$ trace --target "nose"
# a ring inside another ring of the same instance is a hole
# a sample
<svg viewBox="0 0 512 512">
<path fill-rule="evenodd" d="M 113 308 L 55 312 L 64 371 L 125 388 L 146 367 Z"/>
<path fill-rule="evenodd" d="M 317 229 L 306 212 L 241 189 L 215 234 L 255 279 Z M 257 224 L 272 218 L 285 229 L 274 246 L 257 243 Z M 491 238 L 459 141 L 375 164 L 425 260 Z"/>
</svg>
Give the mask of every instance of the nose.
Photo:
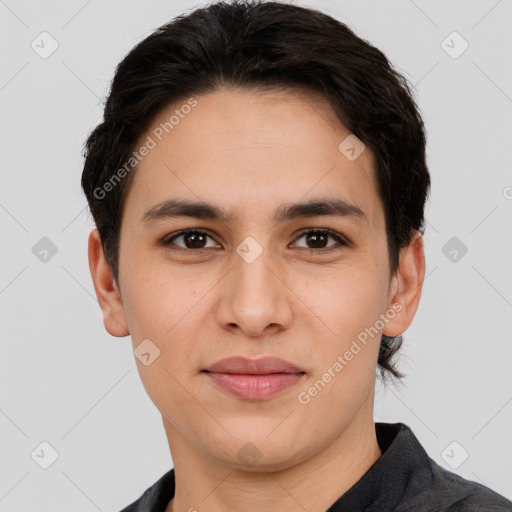
<svg viewBox="0 0 512 512">
<path fill-rule="evenodd" d="M 217 309 L 217 319 L 222 328 L 235 332 L 239 331 L 250 337 L 258 337 L 276 333 L 289 327 L 292 317 L 291 301 L 293 294 L 287 286 L 280 266 L 272 258 L 269 249 L 265 249 L 255 260 L 245 259 L 237 253 L 233 253 L 233 261 L 231 270 L 223 281 Z"/>
</svg>

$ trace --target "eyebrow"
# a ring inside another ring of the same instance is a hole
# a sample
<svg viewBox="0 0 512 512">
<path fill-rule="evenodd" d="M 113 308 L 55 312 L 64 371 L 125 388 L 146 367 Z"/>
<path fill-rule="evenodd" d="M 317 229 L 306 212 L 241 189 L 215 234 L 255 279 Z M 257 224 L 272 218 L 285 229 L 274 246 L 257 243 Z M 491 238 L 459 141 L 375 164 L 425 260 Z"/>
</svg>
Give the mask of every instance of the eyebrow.
<svg viewBox="0 0 512 512">
<path fill-rule="evenodd" d="M 320 216 L 353 217 L 357 219 L 369 221 L 362 208 L 338 198 L 322 198 L 304 202 L 283 204 L 276 211 L 273 218 L 274 222 L 279 223 L 296 219 Z M 190 217 L 200 219 L 218 220 L 228 223 L 236 220 L 237 216 L 234 212 L 226 210 L 208 202 L 171 199 L 150 208 L 142 216 L 141 222 L 148 223 L 155 220 L 179 217 Z"/>
</svg>

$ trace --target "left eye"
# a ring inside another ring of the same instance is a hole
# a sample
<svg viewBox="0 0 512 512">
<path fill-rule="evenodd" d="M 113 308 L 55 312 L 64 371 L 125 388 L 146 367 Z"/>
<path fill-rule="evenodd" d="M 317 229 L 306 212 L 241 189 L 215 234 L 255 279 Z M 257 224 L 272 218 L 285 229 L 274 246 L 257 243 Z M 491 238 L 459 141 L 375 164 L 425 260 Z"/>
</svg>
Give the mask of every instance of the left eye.
<svg viewBox="0 0 512 512">
<path fill-rule="evenodd" d="M 302 233 L 298 240 L 305 238 L 307 244 L 312 244 L 316 246 L 312 247 L 303 247 L 311 250 L 318 250 L 326 252 L 332 249 L 337 244 L 333 244 L 328 246 L 325 245 L 329 237 L 335 240 L 339 244 L 343 246 L 349 245 L 344 238 L 338 234 L 330 231 L 331 230 L 309 230 Z"/>
</svg>

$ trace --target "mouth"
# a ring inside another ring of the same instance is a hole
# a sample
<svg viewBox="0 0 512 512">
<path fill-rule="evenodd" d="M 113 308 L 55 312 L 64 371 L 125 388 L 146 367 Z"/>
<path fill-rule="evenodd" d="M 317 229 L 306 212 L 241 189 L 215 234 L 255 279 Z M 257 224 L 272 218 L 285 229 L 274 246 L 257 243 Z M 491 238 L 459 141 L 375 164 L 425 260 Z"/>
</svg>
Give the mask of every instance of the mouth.
<svg viewBox="0 0 512 512">
<path fill-rule="evenodd" d="M 295 365 L 282 359 L 273 357 L 265 357 L 258 359 L 252 359 L 241 357 L 233 357 L 218 361 L 203 371 L 218 387 L 239 398 L 250 400 L 263 400 L 279 393 L 295 385 L 302 380 L 306 372 Z"/>
</svg>

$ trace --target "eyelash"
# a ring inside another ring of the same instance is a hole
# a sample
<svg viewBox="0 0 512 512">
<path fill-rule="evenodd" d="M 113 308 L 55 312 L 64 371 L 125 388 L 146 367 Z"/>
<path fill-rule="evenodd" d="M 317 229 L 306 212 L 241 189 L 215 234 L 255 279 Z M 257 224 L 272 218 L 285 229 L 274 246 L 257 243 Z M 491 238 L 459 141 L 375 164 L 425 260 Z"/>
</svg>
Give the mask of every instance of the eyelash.
<svg viewBox="0 0 512 512">
<path fill-rule="evenodd" d="M 301 249 L 320 255 L 327 255 L 341 248 L 350 246 L 351 244 L 345 237 L 338 233 L 329 229 L 311 228 L 300 232 L 296 240 L 297 241 L 305 235 L 312 233 L 326 235 L 335 239 L 341 246 L 334 246 L 327 248 L 321 248 L 317 249 L 313 248 L 301 248 Z M 179 247 L 177 248 L 171 246 L 174 240 L 183 235 L 192 233 L 205 235 L 213 239 L 212 235 L 206 230 L 199 228 L 194 229 L 188 229 L 182 230 L 167 236 L 162 239 L 161 243 L 169 249 L 175 251 L 181 251 L 196 252 L 200 253 L 212 248 L 191 249 Z"/>
</svg>

